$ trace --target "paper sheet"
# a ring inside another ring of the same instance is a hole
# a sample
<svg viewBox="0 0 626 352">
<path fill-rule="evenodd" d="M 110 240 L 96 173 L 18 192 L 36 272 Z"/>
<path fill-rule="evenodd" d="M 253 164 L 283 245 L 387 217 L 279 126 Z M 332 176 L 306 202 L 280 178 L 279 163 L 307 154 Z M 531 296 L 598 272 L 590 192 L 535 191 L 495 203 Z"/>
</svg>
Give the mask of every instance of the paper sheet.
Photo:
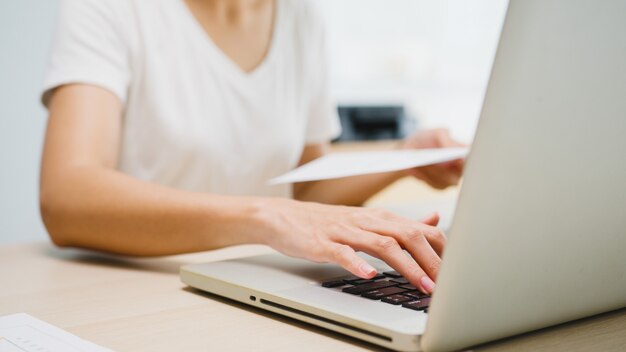
<svg viewBox="0 0 626 352">
<path fill-rule="evenodd" d="M 81 339 L 63 330 L 39 320 L 27 314 L 20 313 L 11 315 L 0 317 L 0 352 L 113 352 L 90 342 Z"/>
<path fill-rule="evenodd" d="M 386 151 L 331 153 L 275 178 L 268 182 L 273 185 L 278 184 L 321 180 L 367 174 L 402 170 L 449 161 L 466 157 L 469 148 L 438 148 L 436 149 L 404 150 Z"/>
</svg>

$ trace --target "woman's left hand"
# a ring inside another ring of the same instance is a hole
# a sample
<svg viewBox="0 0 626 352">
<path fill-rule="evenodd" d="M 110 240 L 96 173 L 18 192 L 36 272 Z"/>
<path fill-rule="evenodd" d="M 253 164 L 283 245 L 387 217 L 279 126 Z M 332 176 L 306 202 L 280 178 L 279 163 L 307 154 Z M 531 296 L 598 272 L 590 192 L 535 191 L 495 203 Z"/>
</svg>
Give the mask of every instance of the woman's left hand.
<svg viewBox="0 0 626 352">
<path fill-rule="evenodd" d="M 465 162 L 462 158 L 452 161 L 421 167 L 410 169 L 409 174 L 424 181 L 436 189 L 444 189 L 450 186 L 459 184 Z M 447 147 L 464 147 L 467 146 L 453 139 L 450 135 L 448 129 L 434 129 L 430 130 L 419 131 L 406 139 L 401 146 L 402 149 L 446 148 Z"/>
</svg>

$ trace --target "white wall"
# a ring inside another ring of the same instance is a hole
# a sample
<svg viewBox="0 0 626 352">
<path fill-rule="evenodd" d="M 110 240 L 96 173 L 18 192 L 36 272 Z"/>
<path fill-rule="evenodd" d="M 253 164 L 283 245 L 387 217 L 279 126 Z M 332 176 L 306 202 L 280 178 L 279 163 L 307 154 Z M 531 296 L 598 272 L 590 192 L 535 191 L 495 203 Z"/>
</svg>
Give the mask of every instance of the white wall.
<svg viewBox="0 0 626 352">
<path fill-rule="evenodd" d="M 340 102 L 351 103 L 379 103 L 390 102 L 406 104 L 410 114 L 417 117 L 422 128 L 440 126 L 450 128 L 458 138 L 469 141 L 473 135 L 506 7 L 506 0 L 319 0 L 322 6 L 323 12 L 327 15 L 336 94 Z"/>
<path fill-rule="evenodd" d="M 56 15 L 57 0 L 2 0 L 0 4 L 0 243 L 32 241 L 45 238 L 45 231 L 41 222 L 38 210 L 38 194 L 37 190 L 39 161 L 46 116 L 38 101 L 38 94 L 48 54 L 48 49 Z"/>
<path fill-rule="evenodd" d="M 422 127 L 444 126 L 452 129 L 456 136 L 464 140 L 472 138 L 505 6 L 505 0 L 317 0 L 328 20 L 335 92 L 340 102 L 399 102 L 407 105 L 410 113 L 418 117 Z M 37 191 L 39 161 L 46 119 L 44 110 L 39 103 L 39 90 L 46 62 L 59 0 L 0 0 L 0 243 L 27 241 L 46 238 L 38 212 Z"/>
</svg>

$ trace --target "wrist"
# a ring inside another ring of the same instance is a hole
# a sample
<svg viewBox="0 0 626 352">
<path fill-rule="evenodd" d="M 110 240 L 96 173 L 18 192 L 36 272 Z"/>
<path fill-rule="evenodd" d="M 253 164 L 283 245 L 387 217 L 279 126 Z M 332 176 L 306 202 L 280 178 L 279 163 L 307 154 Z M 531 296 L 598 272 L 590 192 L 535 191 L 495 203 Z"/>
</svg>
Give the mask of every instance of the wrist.
<svg viewBox="0 0 626 352">
<path fill-rule="evenodd" d="M 246 197 L 218 196 L 213 196 L 204 211 L 204 215 L 207 230 L 206 233 L 209 237 L 209 241 L 217 244 L 217 247 L 224 247 L 233 245 L 248 244 L 266 244 L 267 235 L 265 230 L 267 221 L 263 220 L 268 217 L 267 213 L 270 206 L 266 205 L 268 198 Z"/>
<path fill-rule="evenodd" d="M 272 198 L 266 198 L 261 197 L 250 199 L 247 217 L 248 223 L 251 225 L 248 231 L 250 232 L 249 243 L 254 243 L 272 246 L 272 239 L 275 238 L 279 230 L 277 225 L 280 223 L 282 215 L 282 210 L 281 202 L 296 202 L 290 199 Z"/>
</svg>

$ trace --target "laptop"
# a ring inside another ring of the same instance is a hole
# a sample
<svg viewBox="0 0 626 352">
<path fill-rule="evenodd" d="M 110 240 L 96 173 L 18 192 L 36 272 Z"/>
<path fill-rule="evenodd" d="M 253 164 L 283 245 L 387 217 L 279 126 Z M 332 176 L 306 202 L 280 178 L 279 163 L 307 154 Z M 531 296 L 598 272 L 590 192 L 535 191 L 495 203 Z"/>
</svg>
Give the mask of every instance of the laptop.
<svg viewBox="0 0 626 352">
<path fill-rule="evenodd" d="M 510 0 L 476 135 L 466 166 L 465 173 L 434 295 L 427 297 L 414 290 L 384 262 L 368 257 L 381 274 L 373 281 L 355 279 L 337 265 L 317 264 L 276 254 L 181 267 L 181 280 L 189 286 L 396 350 L 417 351 L 454 350 L 620 308 L 626 306 L 626 24 L 626 0 Z"/>
</svg>

